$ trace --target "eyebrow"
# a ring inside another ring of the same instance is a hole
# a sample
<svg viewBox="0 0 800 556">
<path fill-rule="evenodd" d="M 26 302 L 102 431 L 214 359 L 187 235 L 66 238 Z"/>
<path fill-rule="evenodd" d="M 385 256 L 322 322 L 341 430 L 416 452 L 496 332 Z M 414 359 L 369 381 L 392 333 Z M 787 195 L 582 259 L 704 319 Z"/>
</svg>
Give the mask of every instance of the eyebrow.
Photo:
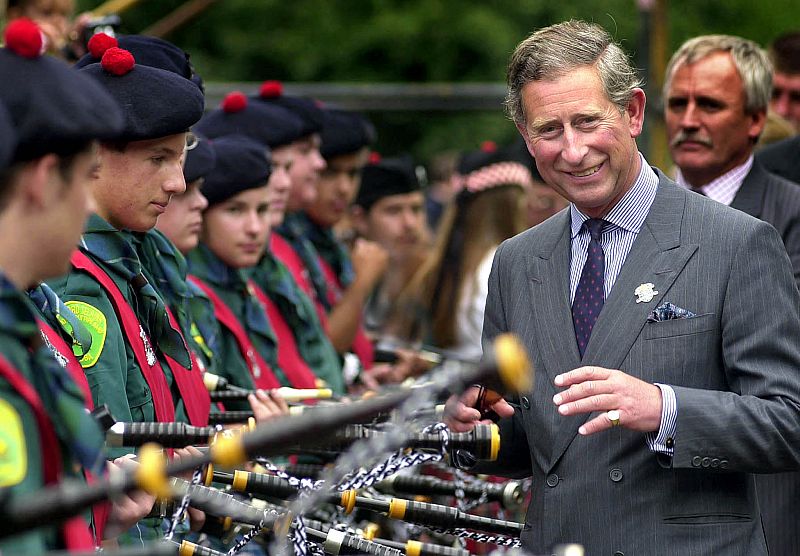
<svg viewBox="0 0 800 556">
<path fill-rule="evenodd" d="M 148 150 L 153 154 L 164 154 L 172 156 L 180 156 L 183 151 L 180 152 L 180 153 L 175 150 L 168 147 L 159 146 L 157 147 L 153 147 Z"/>
</svg>

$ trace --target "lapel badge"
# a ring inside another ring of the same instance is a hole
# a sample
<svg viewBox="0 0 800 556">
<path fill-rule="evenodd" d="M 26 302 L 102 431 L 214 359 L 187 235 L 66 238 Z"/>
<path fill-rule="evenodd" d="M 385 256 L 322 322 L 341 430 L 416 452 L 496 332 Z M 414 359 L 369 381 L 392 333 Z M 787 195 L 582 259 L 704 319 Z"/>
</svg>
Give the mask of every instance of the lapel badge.
<svg viewBox="0 0 800 556">
<path fill-rule="evenodd" d="M 636 288 L 634 292 L 636 296 L 636 303 L 646 303 L 652 301 L 655 296 L 660 292 L 654 289 L 654 283 L 643 283 Z"/>
</svg>

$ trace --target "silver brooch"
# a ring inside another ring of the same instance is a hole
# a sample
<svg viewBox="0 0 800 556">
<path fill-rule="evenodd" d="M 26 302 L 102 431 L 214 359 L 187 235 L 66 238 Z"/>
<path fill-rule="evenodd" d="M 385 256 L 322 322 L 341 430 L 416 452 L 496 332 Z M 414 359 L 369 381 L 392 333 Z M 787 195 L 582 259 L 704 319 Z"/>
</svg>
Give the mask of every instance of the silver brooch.
<svg viewBox="0 0 800 556">
<path fill-rule="evenodd" d="M 155 353 L 147 336 L 142 326 L 140 324 L 140 337 L 144 345 L 147 362 L 150 367 L 154 366 L 156 362 L 156 358 Z"/>
</svg>

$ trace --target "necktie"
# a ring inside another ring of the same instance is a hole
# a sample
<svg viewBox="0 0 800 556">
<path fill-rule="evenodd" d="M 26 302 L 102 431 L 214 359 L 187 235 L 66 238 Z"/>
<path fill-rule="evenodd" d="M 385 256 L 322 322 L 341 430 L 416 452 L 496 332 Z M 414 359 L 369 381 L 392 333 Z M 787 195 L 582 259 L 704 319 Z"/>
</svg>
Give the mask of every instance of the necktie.
<svg viewBox="0 0 800 556">
<path fill-rule="evenodd" d="M 606 222 L 600 219 L 590 219 L 584 222 L 584 227 L 590 232 L 590 240 L 588 245 L 587 256 L 576 291 L 572 306 L 573 320 L 579 351 L 582 358 L 594 325 L 604 303 L 604 281 L 605 259 L 601 243 L 601 238 Z"/>
</svg>

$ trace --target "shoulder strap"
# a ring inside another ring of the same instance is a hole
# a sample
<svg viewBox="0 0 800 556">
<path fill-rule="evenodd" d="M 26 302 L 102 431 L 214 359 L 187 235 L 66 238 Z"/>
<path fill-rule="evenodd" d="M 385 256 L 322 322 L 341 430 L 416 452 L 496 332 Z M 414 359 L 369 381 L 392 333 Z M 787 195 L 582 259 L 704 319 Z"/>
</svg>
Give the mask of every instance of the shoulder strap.
<svg viewBox="0 0 800 556">
<path fill-rule="evenodd" d="M 82 252 L 75 250 L 71 258 L 71 263 L 75 268 L 83 270 L 93 277 L 104 289 L 110 297 L 117 316 L 122 326 L 127 341 L 133 350 L 136 361 L 151 391 L 157 422 L 171 422 L 175 421 L 174 405 L 167 381 L 162 368 L 157 358 L 151 355 L 152 366 L 149 362 L 144 341 L 150 342 L 133 309 L 115 283 L 101 268 Z"/>
<path fill-rule="evenodd" d="M 214 308 L 215 315 L 221 325 L 228 329 L 235 339 L 243 358 L 247 362 L 249 370 L 257 388 L 269 389 L 281 387 L 280 383 L 272 372 L 271 368 L 258 352 L 241 324 L 233 312 L 210 286 L 194 275 L 189 275 L 188 279 L 202 290 L 210 299 Z"/>
<path fill-rule="evenodd" d="M 303 389 L 316 388 L 316 377 L 298 350 L 296 339 L 293 332 L 282 315 L 277 306 L 255 282 L 250 279 L 249 284 L 264 309 L 277 337 L 278 355 L 278 363 L 293 387 Z"/>
<path fill-rule="evenodd" d="M 90 388 L 83 369 L 71 349 L 64 340 L 51 326 L 41 319 L 37 319 L 40 330 L 54 350 L 66 360 L 66 368 L 74 382 L 77 384 L 84 396 L 86 406 L 89 411 L 93 411 L 94 407 Z"/>
</svg>

